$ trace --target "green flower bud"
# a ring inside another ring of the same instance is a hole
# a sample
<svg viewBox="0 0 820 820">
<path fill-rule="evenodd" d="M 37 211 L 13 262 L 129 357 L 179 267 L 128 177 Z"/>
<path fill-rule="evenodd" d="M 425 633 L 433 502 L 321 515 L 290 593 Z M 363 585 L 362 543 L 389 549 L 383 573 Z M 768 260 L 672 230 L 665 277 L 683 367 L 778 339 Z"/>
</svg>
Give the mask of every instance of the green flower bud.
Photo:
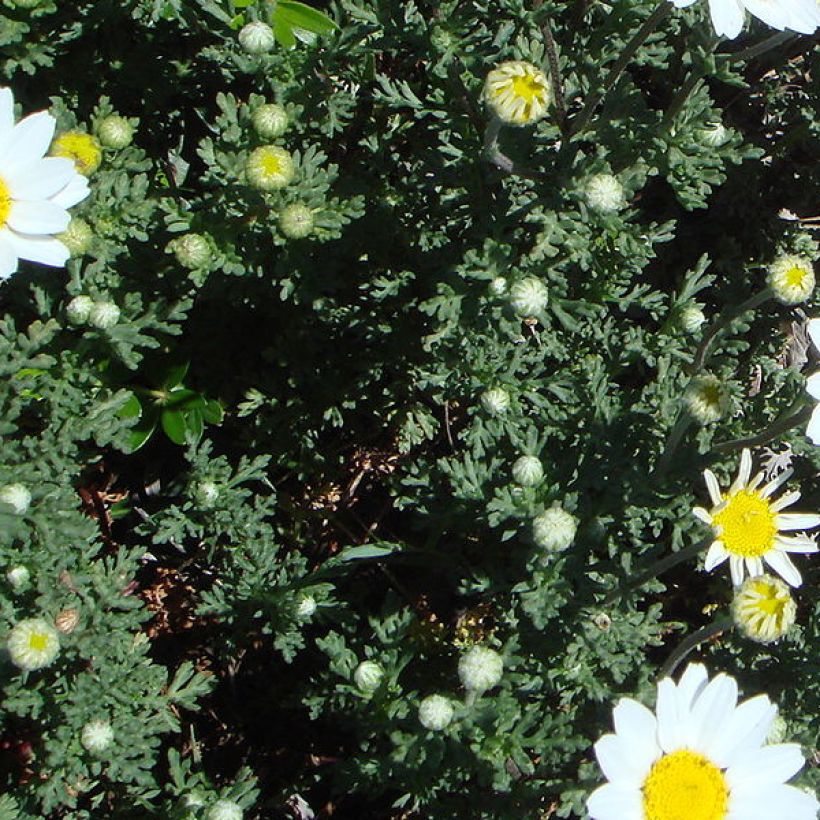
<svg viewBox="0 0 820 820">
<path fill-rule="evenodd" d="M 514 463 L 512 467 L 512 474 L 514 481 L 520 485 L 529 487 L 538 485 L 543 478 L 544 473 L 542 463 L 537 457 L 529 455 L 525 455 L 518 458 Z"/>
<path fill-rule="evenodd" d="M 94 302 L 89 296 L 81 295 L 73 298 L 66 307 L 66 314 L 69 322 L 73 325 L 78 325 L 85 324 L 88 320 Z"/>
<path fill-rule="evenodd" d="M 691 416 L 698 422 L 703 425 L 716 422 L 726 414 L 729 409 L 731 402 L 730 394 L 721 380 L 712 374 L 705 374 L 692 379 L 684 394 L 684 402 Z"/>
<path fill-rule="evenodd" d="M 10 513 L 18 516 L 22 516 L 28 511 L 32 497 L 30 492 L 26 486 L 20 483 L 13 483 L 0 487 L 0 512 Z"/>
<path fill-rule="evenodd" d="M 101 330 L 107 330 L 113 328 L 118 322 L 120 318 L 120 309 L 115 303 L 108 301 L 93 302 L 88 317 L 88 321 L 91 326 Z"/>
<path fill-rule="evenodd" d="M 614 213 L 624 207 L 626 203 L 623 187 L 616 176 L 606 173 L 592 175 L 587 181 L 585 188 L 585 194 L 587 203 L 591 209 L 600 213 Z"/>
<path fill-rule="evenodd" d="M 549 552 L 556 552 L 565 550 L 573 543 L 577 529 L 577 523 L 576 518 L 557 504 L 544 512 L 533 520 L 533 538 L 537 546 Z"/>
<path fill-rule="evenodd" d="M 276 41 L 273 29 L 265 23 L 260 21 L 256 21 L 246 24 L 240 31 L 238 37 L 239 42 L 241 46 L 248 54 L 255 55 L 263 54 L 269 52 L 275 47 Z"/>
<path fill-rule="evenodd" d="M 548 290 L 543 281 L 534 277 L 529 277 L 516 283 L 510 288 L 509 302 L 516 314 L 522 317 L 538 316 L 546 308 L 548 301 Z"/>
<path fill-rule="evenodd" d="M 30 572 L 26 566 L 18 565 L 7 570 L 6 574 L 6 578 L 9 584 L 15 591 L 19 591 L 23 589 L 29 584 L 30 578 Z"/>
<path fill-rule="evenodd" d="M 317 608 L 317 604 L 314 598 L 310 595 L 302 595 L 296 604 L 295 613 L 298 620 L 310 620 L 315 613 Z"/>
<path fill-rule="evenodd" d="M 81 745 L 89 752 L 93 755 L 98 756 L 104 754 L 112 744 L 114 739 L 114 732 L 109 722 L 106 720 L 99 719 L 86 723 L 82 730 L 81 737 Z"/>
<path fill-rule="evenodd" d="M 458 674 L 462 684 L 466 690 L 480 693 L 491 689 L 499 683 L 503 674 L 503 658 L 495 651 L 487 647 L 475 646 L 470 649 L 460 658 L 458 666 Z"/>
<path fill-rule="evenodd" d="M 491 296 L 498 298 L 506 295 L 508 288 L 508 281 L 503 277 L 496 277 L 488 284 L 488 290 Z"/>
<path fill-rule="evenodd" d="M 91 245 L 94 236 L 93 231 L 90 225 L 82 219 L 76 217 L 72 217 L 65 231 L 55 236 L 68 249 L 71 257 L 73 258 L 81 256 L 87 253 Z"/>
<path fill-rule="evenodd" d="M 97 125 L 97 134 L 101 144 L 105 147 L 118 150 L 123 149 L 132 143 L 134 128 L 126 118 L 118 115 L 108 115 Z"/>
<path fill-rule="evenodd" d="M 680 312 L 678 319 L 678 324 L 683 331 L 689 334 L 697 333 L 706 321 L 706 317 L 702 310 L 695 305 L 690 305 L 683 308 Z"/>
<path fill-rule="evenodd" d="M 356 687 L 363 693 L 371 693 L 378 689 L 384 677 L 385 672 L 381 665 L 376 662 L 367 660 L 359 664 L 353 674 L 353 680 Z"/>
<path fill-rule="evenodd" d="M 196 233 L 189 233 L 175 239 L 169 245 L 174 254 L 177 261 L 182 267 L 193 270 L 205 267 L 211 260 L 211 247 L 206 237 Z"/>
<path fill-rule="evenodd" d="M 251 115 L 251 123 L 258 136 L 267 140 L 273 140 L 283 135 L 288 127 L 289 119 L 286 110 L 278 104 L 271 103 L 262 105 L 255 109 Z"/>
<path fill-rule="evenodd" d="M 422 700 L 419 706 L 418 717 L 420 722 L 424 728 L 433 731 L 440 731 L 446 728 L 451 722 L 454 716 L 454 709 L 450 700 L 444 696 L 438 695 L 431 695 Z"/>
<path fill-rule="evenodd" d="M 300 239 L 306 237 L 312 232 L 314 225 L 314 219 L 313 212 L 305 205 L 301 203 L 294 203 L 283 208 L 279 215 L 279 222 L 280 228 L 285 237 L 292 239 Z"/>
<path fill-rule="evenodd" d="M 487 413 L 491 415 L 500 415 L 504 413 L 509 409 L 510 403 L 510 397 L 507 391 L 499 387 L 495 387 L 487 390 L 482 394 L 480 399 L 482 406 Z"/>
<path fill-rule="evenodd" d="M 203 508 L 209 508 L 213 506 L 219 496 L 219 490 L 215 482 L 208 480 L 196 483 L 194 490 L 194 497 L 197 504 Z"/>
<path fill-rule="evenodd" d="M 206 814 L 206 820 L 242 820 L 244 814 L 242 808 L 235 802 L 225 799 L 220 799 L 213 804 L 208 810 Z"/>
</svg>

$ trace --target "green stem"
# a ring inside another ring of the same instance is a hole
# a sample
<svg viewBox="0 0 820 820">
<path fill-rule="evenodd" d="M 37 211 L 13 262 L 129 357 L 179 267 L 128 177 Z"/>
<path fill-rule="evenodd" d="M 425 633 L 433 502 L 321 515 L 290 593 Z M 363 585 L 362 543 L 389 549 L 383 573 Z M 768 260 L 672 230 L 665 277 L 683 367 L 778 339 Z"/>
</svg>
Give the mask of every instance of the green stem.
<svg viewBox="0 0 820 820">
<path fill-rule="evenodd" d="M 732 619 L 723 617 L 712 622 L 693 633 L 683 640 L 671 654 L 660 670 L 659 679 L 672 676 L 679 665 L 687 656 L 702 643 L 732 628 L 734 624 Z"/>
<path fill-rule="evenodd" d="M 610 594 L 602 603 L 604 607 L 612 604 L 627 592 L 640 586 L 671 568 L 698 555 L 714 540 L 710 537 L 680 550 L 652 564 L 643 571 L 632 577 L 627 584 Z"/>
<path fill-rule="evenodd" d="M 498 146 L 499 137 L 503 124 L 498 117 L 494 116 L 487 125 L 484 136 L 484 155 L 488 162 L 508 173 L 535 180 L 542 179 L 542 174 L 517 163 L 501 151 Z"/>
<path fill-rule="evenodd" d="M 667 0 L 661 0 L 661 2 L 628 43 L 605 79 L 602 89 L 590 97 L 582 110 L 570 124 L 569 133 L 570 137 L 577 135 L 585 129 L 598 105 L 615 85 L 623 72 L 639 49 L 657 27 L 670 13 L 672 9 L 672 3 Z"/>
<path fill-rule="evenodd" d="M 806 406 L 797 412 L 785 415 L 777 419 L 758 435 L 746 438 L 725 441 L 713 445 L 713 450 L 720 452 L 759 446 L 779 437 L 783 433 L 795 427 L 800 426 L 808 421 L 814 409 L 812 406 Z"/>
<path fill-rule="evenodd" d="M 745 312 L 754 309 L 772 297 L 772 291 L 768 288 L 751 297 L 738 306 L 725 310 L 706 331 L 696 352 L 694 361 L 692 366 L 691 375 L 696 375 L 703 367 L 707 359 L 710 346 L 725 329 L 736 319 Z"/>
<path fill-rule="evenodd" d="M 736 53 L 726 55 L 731 61 L 746 60 L 752 59 L 797 37 L 795 33 L 783 31 L 775 34 L 756 44 Z"/>
<path fill-rule="evenodd" d="M 664 475 L 675 452 L 682 438 L 692 421 L 691 416 L 685 412 L 681 412 L 677 420 L 670 433 L 663 451 L 656 465 L 655 469 L 651 472 L 651 477 L 657 479 Z"/>
</svg>

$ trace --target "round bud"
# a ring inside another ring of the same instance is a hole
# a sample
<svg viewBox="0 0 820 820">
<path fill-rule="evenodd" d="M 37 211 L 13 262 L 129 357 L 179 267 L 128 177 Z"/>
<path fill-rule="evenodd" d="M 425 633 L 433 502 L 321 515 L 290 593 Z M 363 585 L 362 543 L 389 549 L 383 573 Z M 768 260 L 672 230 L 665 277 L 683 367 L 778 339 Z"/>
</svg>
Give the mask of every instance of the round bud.
<svg viewBox="0 0 820 820">
<path fill-rule="evenodd" d="M 105 147 L 117 150 L 123 149 L 129 145 L 133 138 L 134 128 L 126 118 L 118 115 L 108 115 L 97 125 L 97 134 L 101 144 Z"/>
<path fill-rule="evenodd" d="M 309 620 L 314 614 L 317 608 L 317 604 L 314 598 L 309 595 L 302 595 L 296 604 L 295 613 L 298 620 Z"/>
<path fill-rule="evenodd" d="M 245 173 L 249 184 L 260 191 L 269 192 L 280 190 L 291 183 L 295 175 L 295 165 L 291 154 L 286 150 L 278 146 L 270 145 L 259 147 L 250 153 L 245 165 Z"/>
<path fill-rule="evenodd" d="M 510 397 L 508 392 L 498 386 L 487 390 L 482 394 L 480 399 L 483 409 L 491 415 L 500 415 L 504 413 L 509 409 L 510 403 Z"/>
<path fill-rule="evenodd" d="M 741 586 L 736 588 L 732 608 L 732 613 L 735 623 L 742 633 L 752 640 L 764 644 L 775 642 L 785 636 L 795 624 L 797 608 L 788 585 L 776 577 L 765 573 L 745 579 Z"/>
<path fill-rule="evenodd" d="M 107 720 L 95 720 L 86 723 L 81 732 L 81 744 L 87 751 L 96 756 L 104 754 L 112 744 L 114 737 L 114 731 L 110 724 Z"/>
<path fill-rule="evenodd" d="M 194 489 L 194 498 L 199 507 L 205 508 L 209 508 L 213 506 L 219 496 L 219 489 L 215 482 L 208 480 L 197 482 Z"/>
<path fill-rule="evenodd" d="M 82 219 L 76 217 L 72 217 L 66 229 L 55 237 L 68 249 L 71 257 L 73 258 L 81 256 L 88 252 L 93 239 L 93 231 L 89 224 Z"/>
<path fill-rule="evenodd" d="M 101 301 L 99 302 L 94 302 L 89 312 L 88 321 L 91 326 L 101 330 L 107 330 L 113 328 L 118 322 L 120 318 L 120 309 L 115 303 L 108 301 Z"/>
<path fill-rule="evenodd" d="M 206 816 L 206 820 L 242 820 L 243 816 L 243 810 L 236 802 L 225 799 L 220 799 L 213 804 L 207 811 Z"/>
<path fill-rule="evenodd" d="M 503 658 L 495 651 L 487 647 L 475 646 L 470 649 L 460 658 L 458 666 L 458 674 L 464 688 L 469 691 L 482 692 L 489 690 L 498 684 L 502 677 L 503 671 Z"/>
<path fill-rule="evenodd" d="M 518 458 L 514 463 L 512 467 L 512 474 L 514 481 L 520 485 L 529 487 L 538 485 L 542 481 L 544 473 L 542 463 L 537 457 L 529 455 L 525 455 Z"/>
<path fill-rule="evenodd" d="M 422 700 L 419 706 L 418 714 L 418 718 L 423 727 L 432 731 L 440 731 L 446 728 L 451 722 L 454 716 L 454 709 L 450 700 L 444 696 L 438 695 L 430 695 Z"/>
<path fill-rule="evenodd" d="M 30 572 L 28 568 L 22 565 L 18 565 L 10 568 L 6 572 L 6 578 L 9 584 L 15 591 L 19 591 L 23 589 L 29 584 L 30 578 Z"/>
<path fill-rule="evenodd" d="M 168 245 L 172 250 L 177 261 L 182 267 L 193 270 L 206 266 L 211 261 L 211 247 L 206 237 L 196 233 L 189 233 L 175 239 Z"/>
<path fill-rule="evenodd" d="M 384 677 L 385 672 L 381 665 L 376 662 L 367 660 L 358 665 L 353 674 L 354 685 L 363 693 L 371 693 L 378 689 Z"/>
<path fill-rule="evenodd" d="M 488 290 L 491 296 L 498 298 L 502 297 L 507 294 L 508 286 L 508 281 L 503 277 L 496 277 L 488 284 Z"/>
<path fill-rule="evenodd" d="M 260 21 L 256 21 L 246 24 L 240 31 L 238 37 L 239 42 L 244 51 L 252 55 L 258 55 L 266 53 L 270 51 L 274 48 L 276 41 L 273 29 L 265 23 Z"/>
<path fill-rule="evenodd" d="M 815 276 L 811 260 L 805 257 L 788 254 L 779 256 L 768 268 L 767 283 L 777 300 L 786 305 L 795 305 L 807 301 L 811 296 L 815 287 Z"/>
<path fill-rule="evenodd" d="M 73 325 L 81 325 L 87 322 L 94 303 L 90 296 L 83 295 L 79 295 L 70 300 L 66 308 L 66 315 L 69 322 Z"/>
<path fill-rule="evenodd" d="M 626 203 L 623 187 L 617 178 L 610 174 L 602 173 L 591 176 L 587 181 L 585 188 L 585 195 L 587 203 L 591 209 L 600 213 L 614 213 L 624 207 Z"/>
<path fill-rule="evenodd" d="M 694 305 L 690 305 L 683 308 L 680 312 L 678 319 L 678 323 L 680 327 L 685 333 L 692 334 L 697 333 L 706 321 L 706 317 L 702 310 Z"/>
<path fill-rule="evenodd" d="M 20 483 L 13 483 L 0 487 L 0 512 L 9 513 L 15 515 L 22 516 L 28 511 L 32 497 L 30 492 L 26 486 Z"/>
<path fill-rule="evenodd" d="M 60 648 L 58 632 L 42 618 L 33 618 L 21 621 L 13 627 L 7 640 L 7 648 L 12 663 L 23 671 L 31 671 L 43 668 L 51 664 L 56 659 Z"/>
<path fill-rule="evenodd" d="M 302 203 L 294 203 L 283 208 L 279 215 L 279 222 L 280 228 L 285 237 L 292 239 L 300 239 L 306 237 L 312 232 L 314 225 L 314 218 L 312 210 Z"/>
<path fill-rule="evenodd" d="M 543 281 L 534 277 L 529 277 L 511 285 L 509 296 L 509 302 L 516 314 L 523 317 L 537 316 L 546 308 L 548 301 L 548 290 Z"/>
<path fill-rule="evenodd" d="M 38 6 L 43 0 L 10 0 L 12 6 L 23 9 L 32 9 Z"/>
<path fill-rule="evenodd" d="M 270 103 L 262 105 L 255 109 L 251 115 L 251 123 L 258 136 L 267 140 L 276 139 L 284 134 L 289 124 L 288 114 L 284 108 L 277 104 Z"/>
<path fill-rule="evenodd" d="M 577 519 L 560 506 L 553 506 L 533 520 L 533 538 L 537 546 L 549 552 L 556 552 L 565 550 L 573 543 L 577 529 Z"/>
<path fill-rule="evenodd" d="M 730 394 L 723 382 L 713 374 L 706 374 L 692 378 L 684 394 L 684 404 L 693 418 L 702 425 L 714 423 L 724 416 L 729 409 L 731 402 Z"/>
</svg>

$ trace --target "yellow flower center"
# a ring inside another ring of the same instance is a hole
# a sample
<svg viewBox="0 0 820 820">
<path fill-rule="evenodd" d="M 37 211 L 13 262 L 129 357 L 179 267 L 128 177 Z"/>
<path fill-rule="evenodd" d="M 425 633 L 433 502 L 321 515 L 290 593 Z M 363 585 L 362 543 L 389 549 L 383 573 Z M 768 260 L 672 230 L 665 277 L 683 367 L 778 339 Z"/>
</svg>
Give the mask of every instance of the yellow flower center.
<svg viewBox="0 0 820 820">
<path fill-rule="evenodd" d="M 69 158 L 73 161 L 78 172 L 87 176 L 94 172 L 99 166 L 102 158 L 102 152 L 99 144 L 93 136 L 80 132 L 71 131 L 62 135 L 55 140 L 51 152 L 53 156 Z"/>
<path fill-rule="evenodd" d="M 275 175 L 280 174 L 282 170 L 282 163 L 280 157 L 271 153 L 265 153 L 261 159 L 261 164 L 263 169 L 266 174 Z"/>
<path fill-rule="evenodd" d="M 544 86 L 539 82 L 537 78 L 528 74 L 524 74 L 526 75 L 513 77 L 512 81 L 513 93 L 524 100 L 530 106 L 535 98 L 541 96 L 544 92 Z"/>
<path fill-rule="evenodd" d="M 775 521 L 776 514 L 771 510 L 768 502 L 757 493 L 744 488 L 730 496 L 723 496 L 727 503 L 724 509 L 712 516 L 713 525 L 720 528 L 720 539 L 728 552 L 744 557 L 761 557 L 773 547 L 774 539 L 778 531 Z"/>
<path fill-rule="evenodd" d="M 654 764 L 642 786 L 644 816 L 645 820 L 723 820 L 727 814 L 729 792 L 723 775 L 720 769 L 703 756 L 688 750 L 679 750 L 661 758 Z"/>
<path fill-rule="evenodd" d="M 0 177 L 0 227 L 4 226 L 6 223 L 12 207 L 12 199 L 10 191 L 4 180 Z"/>
<path fill-rule="evenodd" d="M 29 646 L 32 651 L 41 652 L 47 648 L 49 640 L 47 635 L 37 633 L 33 633 L 29 639 Z"/>
<path fill-rule="evenodd" d="M 791 600 L 788 591 L 779 589 L 775 584 L 764 578 L 754 579 L 750 586 L 753 592 L 762 597 L 756 599 L 753 604 L 755 608 L 767 615 L 774 616 L 779 625 L 782 621 L 785 610 Z"/>
<path fill-rule="evenodd" d="M 803 268 L 795 266 L 791 266 L 785 273 L 785 278 L 788 285 L 793 287 L 802 286 L 809 272 Z"/>
</svg>

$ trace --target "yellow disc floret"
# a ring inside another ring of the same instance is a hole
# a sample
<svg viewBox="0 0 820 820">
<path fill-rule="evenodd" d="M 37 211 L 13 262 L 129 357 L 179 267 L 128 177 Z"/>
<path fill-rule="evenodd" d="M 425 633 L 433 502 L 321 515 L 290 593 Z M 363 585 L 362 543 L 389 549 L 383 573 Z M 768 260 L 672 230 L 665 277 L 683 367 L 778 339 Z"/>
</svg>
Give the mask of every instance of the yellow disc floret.
<svg viewBox="0 0 820 820">
<path fill-rule="evenodd" d="M 51 152 L 52 156 L 70 158 L 75 164 L 76 170 L 87 177 L 94 172 L 100 165 L 102 157 L 102 151 L 99 143 L 95 137 L 89 134 L 78 131 L 69 131 L 59 137 L 54 141 Z"/>
<path fill-rule="evenodd" d="M 735 622 L 747 637 L 762 643 L 770 643 L 784 636 L 794 624 L 796 616 L 796 605 L 786 584 L 773 576 L 765 575 L 748 578 L 736 592 L 732 607 L 732 611 Z"/>
<path fill-rule="evenodd" d="M 551 91 L 546 75 L 537 67 L 525 61 L 509 61 L 499 65 L 487 75 L 484 90 L 484 97 L 488 106 L 502 122 L 514 125 L 525 125 L 533 123 L 545 116 L 551 97 Z"/>
<path fill-rule="evenodd" d="M 720 539 L 729 553 L 747 558 L 759 558 L 771 550 L 778 530 L 776 523 L 776 514 L 771 508 L 767 500 L 757 492 L 745 488 L 723 498 L 727 505 L 712 515 L 712 523 L 718 529 Z"/>
<path fill-rule="evenodd" d="M 811 261 L 805 257 L 793 255 L 786 255 L 778 257 L 768 268 L 767 283 L 776 298 L 781 302 L 788 305 L 798 304 L 805 301 L 812 295 L 815 285 L 815 276 Z"/>
<path fill-rule="evenodd" d="M 702 755 L 683 749 L 662 757 L 653 766 L 642 786 L 643 807 L 645 820 L 723 820 L 727 815 L 729 792 L 724 776 L 720 769 Z"/>
<path fill-rule="evenodd" d="M 248 157 L 245 168 L 247 180 L 252 186 L 262 191 L 269 192 L 282 189 L 292 182 L 295 174 L 295 164 L 290 152 L 278 146 L 266 145 L 253 150 Z"/>
<path fill-rule="evenodd" d="M 5 225 L 11 211 L 12 203 L 12 199 L 10 191 L 4 180 L 0 177 L 0 227 Z"/>
</svg>

